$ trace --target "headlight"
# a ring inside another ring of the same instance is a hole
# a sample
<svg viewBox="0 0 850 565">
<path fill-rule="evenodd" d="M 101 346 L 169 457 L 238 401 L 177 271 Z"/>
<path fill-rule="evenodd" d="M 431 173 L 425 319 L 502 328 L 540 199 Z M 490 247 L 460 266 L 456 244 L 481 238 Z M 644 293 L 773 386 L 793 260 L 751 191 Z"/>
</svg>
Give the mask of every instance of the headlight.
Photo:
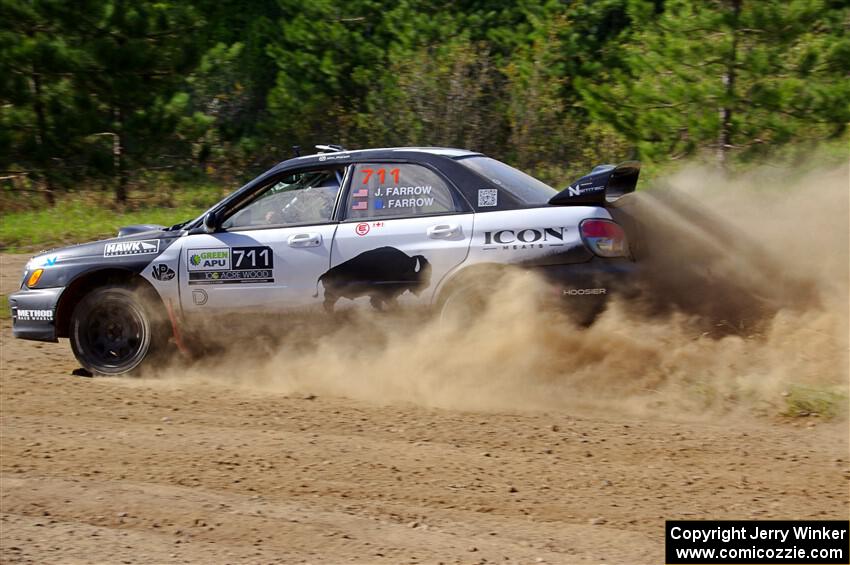
<svg viewBox="0 0 850 565">
<path fill-rule="evenodd" d="M 26 283 L 27 287 L 31 288 L 35 287 L 38 283 L 44 271 L 44 270 L 39 268 L 35 270 L 31 273 L 27 279 Z"/>
</svg>

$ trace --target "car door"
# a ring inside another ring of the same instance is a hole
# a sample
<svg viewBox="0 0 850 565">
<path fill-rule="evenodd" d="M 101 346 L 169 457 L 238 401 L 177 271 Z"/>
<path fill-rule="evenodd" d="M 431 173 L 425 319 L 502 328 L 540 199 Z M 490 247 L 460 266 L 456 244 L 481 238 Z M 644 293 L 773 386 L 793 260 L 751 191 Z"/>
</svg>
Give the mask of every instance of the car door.
<svg viewBox="0 0 850 565">
<path fill-rule="evenodd" d="M 329 268 L 331 248 L 336 227 L 333 215 L 339 192 L 344 180 L 345 168 L 330 168 L 321 170 L 297 171 L 272 180 L 249 201 L 226 213 L 218 232 L 187 235 L 180 258 L 181 303 L 186 314 L 215 314 L 231 310 L 273 312 L 312 305 L 321 301 L 316 292 L 317 279 Z"/>
<path fill-rule="evenodd" d="M 467 258 L 473 226 L 473 215 L 465 202 L 446 178 L 435 170 L 422 164 L 393 162 L 375 162 L 354 164 L 347 193 L 341 204 L 339 216 L 341 220 L 335 236 L 331 257 L 331 268 L 319 278 L 325 305 L 328 310 L 340 301 L 369 301 L 379 309 L 395 303 L 430 303 L 440 280 Z"/>
</svg>

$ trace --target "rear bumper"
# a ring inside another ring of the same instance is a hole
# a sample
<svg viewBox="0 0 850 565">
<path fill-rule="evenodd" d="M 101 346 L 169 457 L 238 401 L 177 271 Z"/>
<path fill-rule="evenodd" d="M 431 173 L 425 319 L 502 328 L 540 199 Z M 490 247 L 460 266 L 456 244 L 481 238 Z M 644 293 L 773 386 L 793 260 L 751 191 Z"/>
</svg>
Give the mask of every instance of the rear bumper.
<svg viewBox="0 0 850 565">
<path fill-rule="evenodd" d="M 17 338 L 33 340 L 54 342 L 58 341 L 55 323 L 56 313 L 56 308 L 60 296 L 64 289 L 62 286 L 57 288 L 37 289 L 22 289 L 9 296 L 9 304 L 11 308 L 13 336 Z"/>
<path fill-rule="evenodd" d="M 617 294 L 629 296 L 635 292 L 638 266 L 635 262 L 627 259 L 606 259 L 595 257 L 589 261 L 582 263 L 541 266 L 536 268 L 553 287 L 556 293 L 565 300 L 576 301 L 597 301 L 606 299 L 612 295 Z"/>
</svg>

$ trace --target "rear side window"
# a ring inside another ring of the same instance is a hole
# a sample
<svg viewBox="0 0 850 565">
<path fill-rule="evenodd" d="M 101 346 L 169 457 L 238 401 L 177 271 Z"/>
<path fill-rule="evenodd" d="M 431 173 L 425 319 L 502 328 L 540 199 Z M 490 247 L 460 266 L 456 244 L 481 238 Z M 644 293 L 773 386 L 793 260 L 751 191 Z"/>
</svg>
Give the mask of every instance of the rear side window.
<svg viewBox="0 0 850 565">
<path fill-rule="evenodd" d="M 405 217 L 448 213 L 452 213 L 458 210 L 451 189 L 441 177 L 428 168 L 413 164 L 386 163 L 356 164 L 346 205 L 346 218 L 359 220 L 363 219 Z"/>
<path fill-rule="evenodd" d="M 490 181 L 501 189 L 506 191 L 522 203 L 530 205 L 546 204 L 558 191 L 535 178 L 504 163 L 488 157 L 475 156 L 456 160 L 457 162 L 469 168 Z"/>
</svg>

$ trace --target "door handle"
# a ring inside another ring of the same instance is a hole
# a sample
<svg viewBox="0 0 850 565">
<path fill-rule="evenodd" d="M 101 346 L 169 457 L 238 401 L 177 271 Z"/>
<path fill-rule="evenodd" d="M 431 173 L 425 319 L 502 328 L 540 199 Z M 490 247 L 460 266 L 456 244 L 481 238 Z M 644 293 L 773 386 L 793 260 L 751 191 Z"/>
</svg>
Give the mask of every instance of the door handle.
<svg viewBox="0 0 850 565">
<path fill-rule="evenodd" d="M 315 247 L 320 246 L 322 242 L 322 238 L 321 234 L 315 233 L 301 233 L 292 235 L 288 238 L 287 242 L 290 247 Z"/>
<path fill-rule="evenodd" d="M 438 239 L 448 239 L 460 234 L 461 230 L 460 226 L 456 224 L 440 224 L 428 228 L 426 232 L 429 238 Z"/>
</svg>

